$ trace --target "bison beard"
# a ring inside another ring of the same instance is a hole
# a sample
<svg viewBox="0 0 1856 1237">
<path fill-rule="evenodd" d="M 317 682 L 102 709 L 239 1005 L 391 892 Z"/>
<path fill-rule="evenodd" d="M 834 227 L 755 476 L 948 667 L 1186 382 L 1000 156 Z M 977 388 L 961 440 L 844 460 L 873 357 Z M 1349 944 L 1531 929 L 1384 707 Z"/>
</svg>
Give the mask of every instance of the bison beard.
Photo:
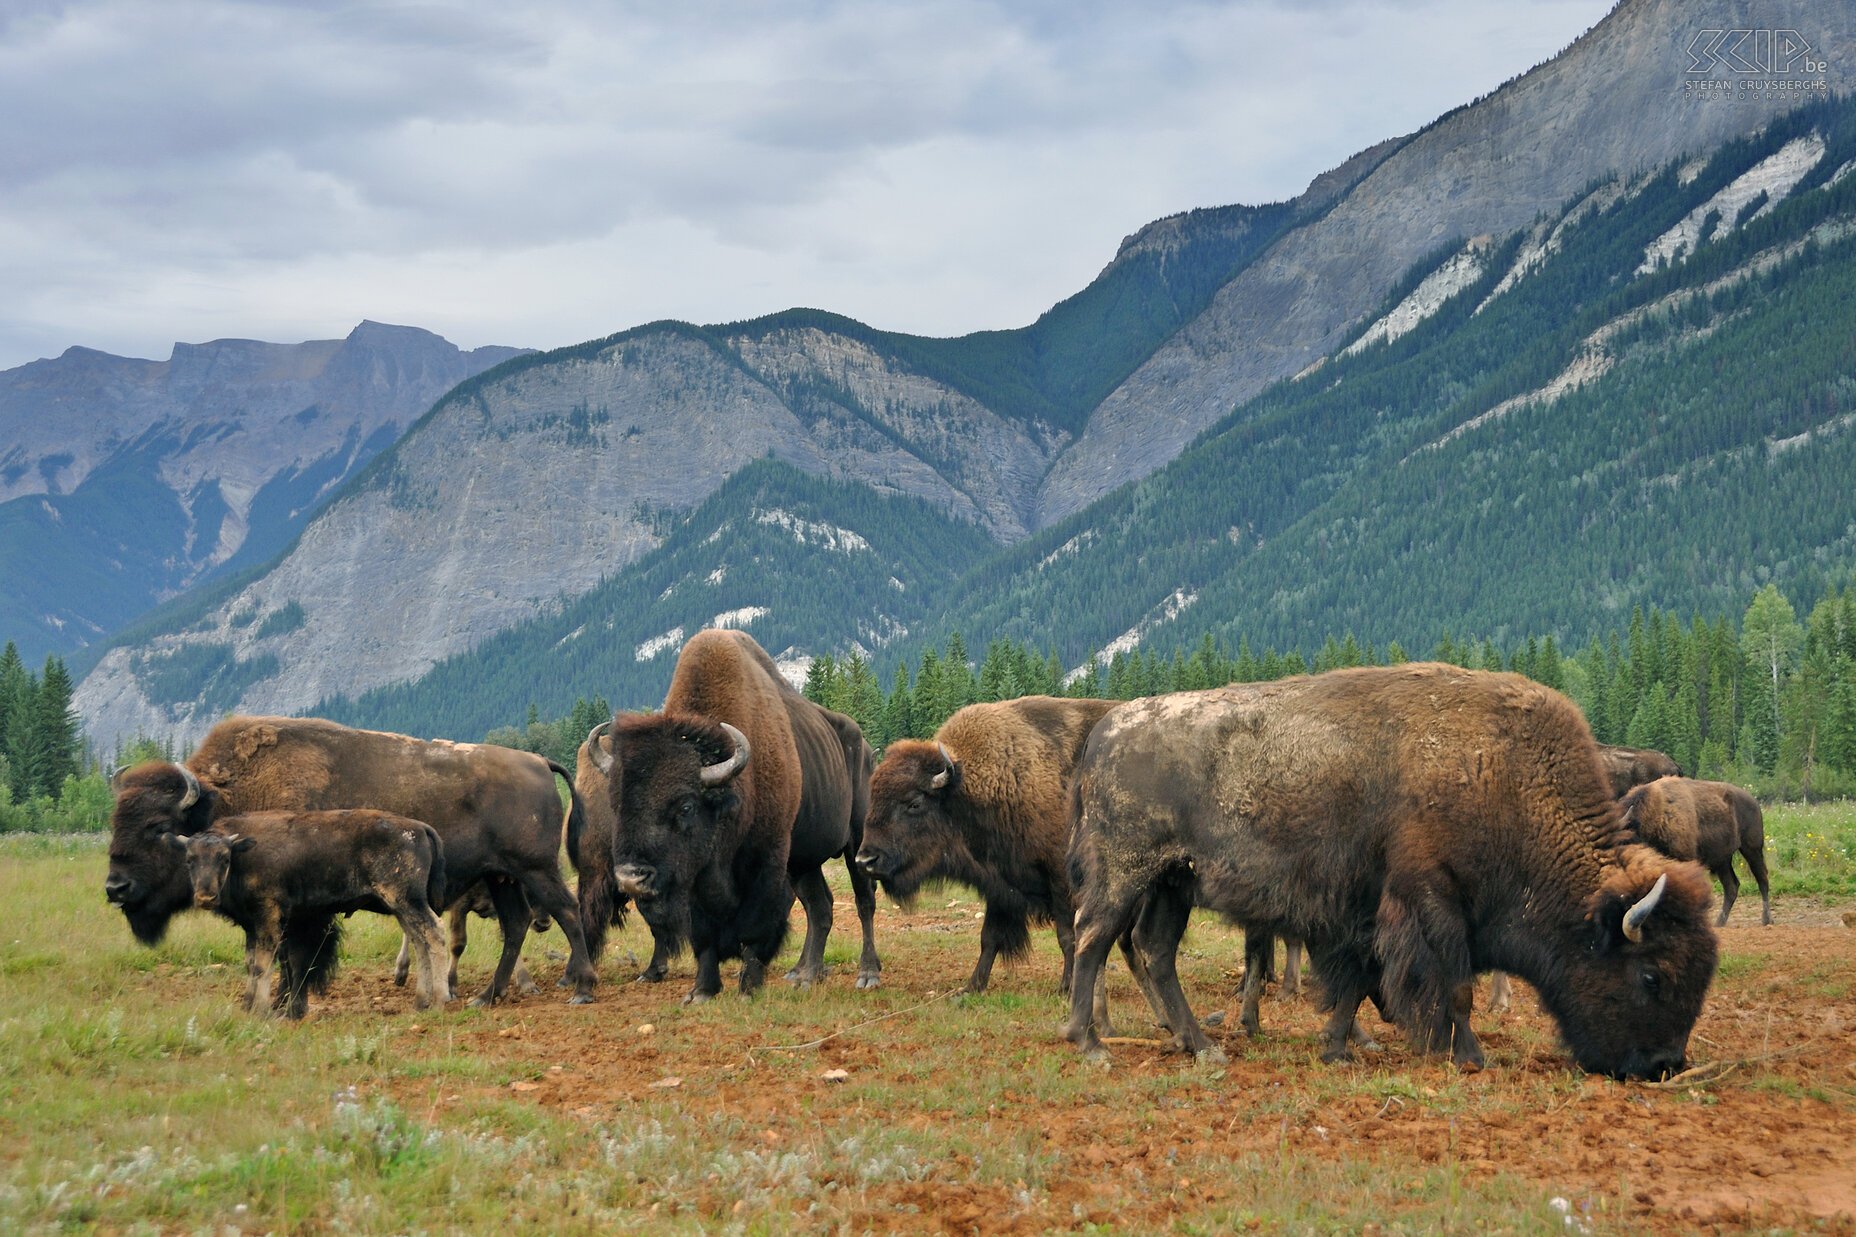
<svg viewBox="0 0 1856 1237">
<path fill-rule="evenodd" d="M 1360 1001 L 1377 990 L 1417 1046 L 1480 1065 L 1481 1054 L 1457 995 L 1478 971 L 1499 967 L 1532 981 L 1582 1067 L 1619 1076 L 1656 1076 L 1677 1069 L 1715 968 L 1716 942 L 1706 920 L 1708 890 L 1702 872 L 1627 841 L 1584 720 L 1565 698 L 1517 676 L 1420 665 L 1357 670 L 1136 701 L 1113 712 L 1095 729 L 1078 770 L 1071 861 L 1078 892 L 1077 968 L 1067 1035 L 1088 1053 L 1100 1055 L 1086 996 L 1116 935 L 1133 923 L 1179 1045 L 1195 1052 L 1212 1048 L 1181 993 L 1173 960 L 1186 917 L 1195 901 L 1249 925 L 1303 937 L 1332 1002 L 1324 1056 L 1345 1058 L 1347 1032 Z"/>
</svg>

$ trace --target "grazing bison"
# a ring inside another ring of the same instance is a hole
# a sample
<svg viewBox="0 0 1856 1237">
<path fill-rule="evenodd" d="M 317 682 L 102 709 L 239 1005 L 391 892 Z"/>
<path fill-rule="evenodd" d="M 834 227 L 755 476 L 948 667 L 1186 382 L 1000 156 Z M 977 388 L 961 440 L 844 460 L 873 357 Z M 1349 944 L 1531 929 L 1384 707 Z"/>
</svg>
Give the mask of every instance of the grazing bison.
<svg viewBox="0 0 1856 1237">
<path fill-rule="evenodd" d="M 1762 924 L 1772 924 L 1770 891 L 1764 855 L 1763 814 L 1756 800 L 1742 788 L 1724 782 L 1695 780 L 1681 777 L 1665 777 L 1631 789 L 1620 802 L 1625 821 L 1642 841 L 1672 858 L 1698 861 L 1722 882 L 1722 902 L 1717 924 L 1725 925 L 1737 897 L 1740 883 L 1733 864 L 1736 852 L 1742 856 L 1761 893 L 1763 902 Z"/>
<path fill-rule="evenodd" d="M 264 812 L 219 819 L 212 828 L 186 837 L 166 833 L 165 842 L 183 855 L 195 903 L 232 921 L 245 931 L 247 983 L 243 1006 L 260 1014 L 272 1011 L 276 962 L 286 940 L 313 941 L 328 961 L 312 973 L 290 973 L 277 1001 L 286 1016 L 299 1019 L 306 1011 L 308 990 L 323 991 L 333 971 L 340 928 L 336 916 L 363 910 L 392 915 L 398 920 L 417 962 L 416 1009 L 451 999 L 451 986 L 436 981 L 433 953 L 443 944 L 434 905 L 444 903 L 445 853 L 436 831 L 422 822 L 368 809 L 304 813 Z"/>
<path fill-rule="evenodd" d="M 820 866 L 834 855 L 846 860 L 865 937 L 857 986 L 875 987 L 880 969 L 873 943 L 874 888 L 869 878 L 851 862 L 862 837 L 869 752 L 853 722 L 810 703 L 788 685 L 764 651 L 741 631 L 708 630 L 694 636 L 681 652 L 661 714 L 617 716 L 594 763 L 609 780 L 614 819 L 613 872 L 619 891 L 632 898 L 659 942 L 673 955 L 686 940 L 694 950 L 698 973 L 685 1001 L 705 1000 L 720 991 L 719 962 L 741 956 L 740 991 L 753 993 L 783 941 L 796 887 L 808 916 L 807 944 L 789 978 L 804 983 L 819 977 L 832 903 Z"/>
<path fill-rule="evenodd" d="M 119 775 L 105 895 L 122 910 L 137 938 L 152 944 L 163 936 L 169 918 L 192 902 L 183 866 L 158 837 L 167 831 L 184 836 L 206 829 L 217 817 L 267 810 L 306 811 L 367 807 L 425 821 L 434 827 L 445 844 L 449 887 L 462 891 L 487 878 L 502 932 L 503 950 L 495 974 L 476 1004 L 492 1004 L 506 993 L 534 907 L 560 924 L 571 948 L 567 974 L 575 986 L 574 1003 L 589 1002 L 597 978 L 585 946 L 575 902 L 559 871 L 563 816 L 554 778 L 566 771 L 539 756 L 491 745 L 458 744 L 348 728 L 319 719 L 233 717 L 215 726 L 185 765 L 148 761 Z M 571 854 L 583 820 L 576 796 L 566 819 Z"/>
<path fill-rule="evenodd" d="M 1629 841 L 1583 718 L 1565 697 L 1519 676 L 1422 664 L 1360 669 L 1146 699 L 1122 706 L 1098 723 L 1078 767 L 1071 860 L 1077 894 L 1077 966 L 1067 1037 L 1094 1056 L 1101 1053 L 1086 998 L 1113 940 L 1132 923 L 1175 1037 L 1189 1051 L 1212 1049 L 1181 992 L 1174 964 L 1178 940 L 1194 902 L 1304 940 L 1332 1005 L 1323 1056 L 1342 1060 L 1355 1010 L 1375 990 L 1420 1049 L 1451 1052 L 1462 1065 L 1482 1062 L 1460 995 L 1476 972 L 1499 966 L 1532 982 L 1582 1068 L 1623 1077 L 1656 1077 L 1678 1070 L 1717 962 L 1717 942 L 1705 918 L 1710 892 L 1701 870 Z"/>
<path fill-rule="evenodd" d="M 1621 798 L 1633 787 L 1667 776 L 1681 776 L 1681 770 L 1673 759 L 1660 751 L 1601 744 L 1599 750 L 1614 798 Z"/>
<path fill-rule="evenodd" d="M 1084 743 L 1097 721 L 1120 702 L 1035 696 L 1005 702 L 968 705 L 954 713 L 929 742 L 903 739 L 891 744 L 871 778 L 869 820 L 855 863 L 905 904 L 930 880 L 949 879 L 975 888 L 985 900 L 978 961 L 965 987 L 968 993 L 985 991 L 996 957 L 1018 958 L 1029 950 L 1028 920 L 1052 923 L 1063 955 L 1062 991 L 1069 992 L 1073 960 L 1073 911 L 1067 865 L 1069 781 Z"/>
</svg>

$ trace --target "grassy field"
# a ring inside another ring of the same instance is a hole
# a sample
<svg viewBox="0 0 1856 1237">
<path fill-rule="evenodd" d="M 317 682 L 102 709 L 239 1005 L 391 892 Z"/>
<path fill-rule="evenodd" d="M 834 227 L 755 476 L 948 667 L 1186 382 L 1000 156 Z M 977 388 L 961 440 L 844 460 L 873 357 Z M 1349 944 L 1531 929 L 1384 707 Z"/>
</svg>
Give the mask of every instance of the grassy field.
<svg viewBox="0 0 1856 1237">
<path fill-rule="evenodd" d="M 607 954 L 597 1005 L 569 1010 L 552 988 L 496 1010 L 417 1013 L 388 977 L 399 938 L 387 919 L 354 917 L 342 976 L 300 1026 L 253 1019 L 235 1009 L 243 952 L 235 929 L 202 913 L 182 917 L 159 949 L 138 947 L 102 896 L 102 838 L 0 838 L 0 892 L 13 927 L 0 938 L 0 1230 L 472 1232 L 526 1221 L 565 1231 L 1052 1231 L 1682 1231 L 1702 1223 L 1855 1226 L 1856 1043 L 1845 1029 L 1856 965 L 1840 915 L 1852 884 L 1856 807 L 1769 810 L 1780 925 L 1764 930 L 1744 903 L 1724 936 L 1724 965 L 1694 1046 L 1697 1059 L 1745 1062 L 1721 1082 L 1667 1090 L 1571 1073 L 1548 1023 L 1532 1008 L 1487 1021 L 1490 1068 L 1476 1075 L 1406 1053 L 1395 1030 L 1380 1029 L 1387 1051 L 1350 1068 L 1314 1061 L 1315 1011 L 1306 1001 L 1270 1001 L 1260 1041 L 1220 1028 L 1229 1066 L 1194 1066 L 1140 1038 L 1113 1044 L 1113 1068 L 1086 1065 L 1057 1037 L 1056 952 L 1048 934 L 982 998 L 948 999 L 973 962 L 978 903 L 959 889 L 878 916 L 886 987 L 854 992 L 855 920 L 842 893 L 826 985 L 682 1008 L 688 958 L 661 987 L 627 983 L 649 941 L 634 923 Z M 1241 952 L 1234 933 L 1196 926 L 1181 972 L 1201 1014 L 1227 1006 Z M 468 995 L 487 978 L 496 933 L 486 922 L 474 935 L 460 984 Z M 546 984 L 559 974 L 560 935 L 531 938 L 525 956 Z M 1722 1163 L 1746 1171 L 1746 1188 L 1719 1189 Z M 1115 996 L 1129 1026 L 1143 1026 L 1118 978 Z"/>
</svg>

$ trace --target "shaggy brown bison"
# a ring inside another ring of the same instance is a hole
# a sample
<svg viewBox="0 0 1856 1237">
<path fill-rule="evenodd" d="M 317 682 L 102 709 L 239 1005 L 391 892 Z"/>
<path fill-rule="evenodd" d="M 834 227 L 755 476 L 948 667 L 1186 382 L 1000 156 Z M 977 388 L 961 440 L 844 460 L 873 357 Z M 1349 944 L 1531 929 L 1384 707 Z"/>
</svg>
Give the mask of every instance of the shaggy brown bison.
<svg viewBox="0 0 1856 1237">
<path fill-rule="evenodd" d="M 1742 856 L 1761 893 L 1763 903 L 1762 924 L 1772 924 L 1770 889 L 1764 855 L 1763 814 L 1756 800 L 1746 791 L 1729 783 L 1665 777 L 1631 789 L 1620 802 L 1625 821 L 1645 843 L 1674 858 L 1698 861 L 1721 881 L 1722 902 L 1717 924 L 1725 925 L 1737 897 L 1740 882 L 1734 867 L 1735 852 Z"/>
<path fill-rule="evenodd" d="M 1681 770 L 1673 759 L 1661 751 L 1600 744 L 1599 751 L 1614 798 L 1621 798 L 1633 787 L 1667 776 L 1681 776 Z"/>
<path fill-rule="evenodd" d="M 705 1000 L 720 991 L 720 961 L 741 957 L 740 990 L 749 994 L 763 983 L 765 968 L 781 946 L 796 888 L 809 918 L 806 944 L 789 978 L 802 984 L 820 977 L 832 902 L 820 866 L 833 855 L 845 858 L 864 934 L 857 986 L 874 987 L 881 969 L 873 944 L 874 888 L 850 860 L 861 842 L 869 753 L 854 723 L 808 702 L 786 683 L 766 653 L 743 632 L 713 629 L 693 636 L 681 652 L 661 714 L 617 716 L 595 761 L 609 780 L 614 819 L 613 873 L 620 892 L 628 895 L 671 956 L 687 940 L 696 955 L 697 975 L 685 1001 Z"/>
<path fill-rule="evenodd" d="M 491 745 L 458 744 L 348 728 L 318 719 L 235 717 L 216 725 L 185 765 L 151 761 L 123 772 L 118 779 L 105 896 L 122 910 L 136 936 L 148 944 L 160 940 L 170 917 L 192 902 L 182 863 L 158 838 L 166 831 L 185 836 L 201 831 L 218 817 L 267 810 L 305 811 L 369 807 L 428 822 L 444 841 L 450 887 L 462 891 L 487 878 L 503 935 L 503 950 L 495 974 L 477 1003 L 490 1004 L 505 995 L 534 907 L 559 923 L 571 947 L 567 975 L 575 985 L 574 1003 L 589 1002 L 597 978 L 585 946 L 575 902 L 560 873 L 562 813 L 554 778 L 566 772 L 540 756 Z M 570 853 L 582 821 L 577 797 L 566 819 Z"/>
<path fill-rule="evenodd" d="M 1479 1066 L 1482 1056 L 1458 994 L 1477 972 L 1499 966 L 1533 983 L 1582 1068 L 1623 1077 L 1656 1077 L 1678 1070 L 1715 968 L 1718 948 L 1706 916 L 1710 890 L 1700 869 L 1631 842 L 1605 783 L 1589 728 L 1566 698 L 1519 676 L 1420 664 L 1360 669 L 1146 699 L 1122 706 L 1098 723 L 1078 767 L 1071 861 L 1077 892 L 1077 967 L 1067 1036 L 1093 1056 L 1102 1053 L 1086 999 L 1112 942 L 1132 923 L 1178 1043 L 1192 1052 L 1212 1049 L 1187 1004 L 1174 968 L 1178 939 L 1194 902 L 1304 940 L 1331 1002 L 1324 1057 L 1347 1057 L 1345 1039 L 1360 1001 L 1377 991 L 1416 1045 Z"/>
<path fill-rule="evenodd" d="M 985 902 L 978 961 L 965 987 L 970 994 L 985 991 L 996 957 L 1019 958 L 1029 950 L 1028 919 L 1052 923 L 1063 955 L 1062 991 L 1069 991 L 1073 961 L 1073 912 L 1067 866 L 1069 780 L 1086 738 L 1098 720 L 1120 702 L 1035 696 L 1005 702 L 968 705 L 953 714 L 930 741 L 900 740 L 891 744 L 871 778 L 869 820 L 855 862 L 899 901 L 909 902 L 928 880 L 954 880 L 978 890 Z"/>
<path fill-rule="evenodd" d="M 417 965 L 416 1009 L 451 999 L 451 985 L 437 983 L 433 956 L 443 942 L 434 906 L 444 901 L 445 866 L 443 845 L 430 825 L 378 811 L 353 810 L 308 813 L 268 812 L 223 818 L 211 828 L 185 837 L 166 833 L 165 842 L 183 854 L 195 903 L 230 920 L 245 931 L 247 982 L 243 1005 L 259 1014 L 271 1012 L 277 958 L 286 938 L 314 943 L 318 953 L 327 952 L 327 963 L 312 974 L 291 971 L 276 1002 L 286 1016 L 299 1019 L 306 1011 L 308 989 L 323 991 L 335 967 L 340 928 L 337 916 L 364 910 L 395 916 L 412 948 Z"/>
<path fill-rule="evenodd" d="M 611 751 L 607 737 L 611 724 L 610 719 L 593 727 L 577 751 L 574 787 L 584 811 L 584 824 L 574 861 L 579 876 L 578 895 L 582 922 L 591 955 L 596 958 L 603 953 L 608 926 L 623 926 L 629 899 L 619 890 L 611 867 L 616 826 L 612 808 L 610 779 Z M 638 978 L 642 982 L 659 982 L 666 973 L 669 956 L 664 943 L 655 936 L 652 958 Z"/>
</svg>

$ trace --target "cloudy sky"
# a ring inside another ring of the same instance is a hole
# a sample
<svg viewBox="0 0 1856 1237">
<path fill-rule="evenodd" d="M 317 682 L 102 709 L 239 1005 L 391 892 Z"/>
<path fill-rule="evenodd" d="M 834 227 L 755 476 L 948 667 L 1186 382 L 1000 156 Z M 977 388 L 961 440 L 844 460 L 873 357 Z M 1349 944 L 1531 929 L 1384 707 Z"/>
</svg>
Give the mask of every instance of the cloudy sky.
<svg viewBox="0 0 1856 1237">
<path fill-rule="evenodd" d="M 594 0 L 242 3 L 213 0 L 3 0 L 0 32 L 0 369 L 79 345 L 165 359 L 173 342 L 239 336 L 290 341 L 341 336 L 362 318 L 425 326 L 463 345 L 561 346 L 661 317 L 723 322 L 801 304 L 829 308 L 889 328 L 941 335 L 1022 324 L 1086 283 L 1143 222 L 1191 207 L 1282 199 L 1358 149 L 1417 127 L 1558 51 L 1608 11 L 1611 0 L 1447 0 L 1108 4 L 1099 0 L 820 0 L 630 4 Z"/>
</svg>

